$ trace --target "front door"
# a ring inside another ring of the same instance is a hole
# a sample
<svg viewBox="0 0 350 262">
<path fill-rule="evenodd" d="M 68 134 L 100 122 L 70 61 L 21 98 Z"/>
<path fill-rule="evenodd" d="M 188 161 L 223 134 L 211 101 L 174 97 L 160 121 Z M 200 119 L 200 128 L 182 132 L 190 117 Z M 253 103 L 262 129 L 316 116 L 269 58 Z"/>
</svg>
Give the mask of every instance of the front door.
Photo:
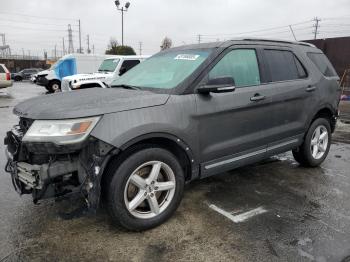
<svg viewBox="0 0 350 262">
<path fill-rule="evenodd" d="M 236 90 L 232 92 L 222 93 L 211 93 L 207 95 L 197 94 L 196 98 L 199 127 L 198 135 L 201 161 L 201 172 L 202 176 L 207 176 L 227 170 L 231 169 L 240 165 L 255 161 L 264 157 L 267 145 L 269 141 L 266 140 L 266 131 L 269 127 L 271 112 L 270 105 L 271 107 L 270 91 L 262 82 L 257 51 L 254 47 L 249 48 L 245 47 L 228 50 L 222 58 L 209 72 L 203 81 L 207 81 L 211 78 L 229 76 L 233 77 L 235 82 Z"/>
</svg>

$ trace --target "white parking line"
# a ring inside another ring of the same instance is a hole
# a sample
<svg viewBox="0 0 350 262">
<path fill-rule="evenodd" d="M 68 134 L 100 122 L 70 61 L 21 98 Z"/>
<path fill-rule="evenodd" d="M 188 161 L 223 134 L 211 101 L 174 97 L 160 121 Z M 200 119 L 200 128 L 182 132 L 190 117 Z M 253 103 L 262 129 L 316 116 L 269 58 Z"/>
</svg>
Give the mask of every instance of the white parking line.
<svg viewBox="0 0 350 262">
<path fill-rule="evenodd" d="M 233 215 L 230 213 L 220 208 L 213 204 L 210 204 L 209 207 L 215 211 L 226 217 L 235 223 L 238 223 L 243 222 L 257 215 L 262 214 L 268 212 L 263 207 L 259 207 L 238 215 Z"/>
</svg>

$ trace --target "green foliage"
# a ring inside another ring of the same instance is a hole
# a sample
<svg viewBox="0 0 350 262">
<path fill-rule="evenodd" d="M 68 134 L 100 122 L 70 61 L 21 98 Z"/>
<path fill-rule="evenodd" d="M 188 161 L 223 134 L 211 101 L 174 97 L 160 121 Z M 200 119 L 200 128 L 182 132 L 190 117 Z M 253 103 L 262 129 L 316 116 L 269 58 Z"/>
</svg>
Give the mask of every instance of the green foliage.
<svg viewBox="0 0 350 262">
<path fill-rule="evenodd" d="M 112 55 L 136 55 L 135 51 L 134 50 L 131 46 L 123 46 L 119 45 L 119 44 L 115 39 L 111 39 L 109 45 L 108 44 L 108 48 L 105 53 L 105 54 Z"/>
</svg>

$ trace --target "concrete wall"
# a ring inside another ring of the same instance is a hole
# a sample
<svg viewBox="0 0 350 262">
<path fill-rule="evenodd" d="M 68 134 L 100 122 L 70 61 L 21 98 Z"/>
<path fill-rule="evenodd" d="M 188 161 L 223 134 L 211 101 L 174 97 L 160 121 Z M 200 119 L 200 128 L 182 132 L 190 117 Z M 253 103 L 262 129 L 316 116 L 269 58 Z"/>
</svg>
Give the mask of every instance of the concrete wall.
<svg viewBox="0 0 350 262">
<path fill-rule="evenodd" d="M 15 59 L 4 59 L 0 58 L 0 63 L 5 65 L 11 73 L 12 72 L 17 72 L 23 69 L 28 68 L 39 68 L 46 69 L 50 66 L 48 65 L 47 65 L 45 60 L 35 60 Z"/>
</svg>

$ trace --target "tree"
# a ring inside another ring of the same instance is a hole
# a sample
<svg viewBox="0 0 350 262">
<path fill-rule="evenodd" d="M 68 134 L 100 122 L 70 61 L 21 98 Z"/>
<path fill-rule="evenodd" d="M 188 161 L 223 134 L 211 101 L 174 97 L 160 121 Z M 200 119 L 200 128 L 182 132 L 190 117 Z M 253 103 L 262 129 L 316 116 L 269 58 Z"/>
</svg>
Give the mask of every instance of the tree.
<svg viewBox="0 0 350 262">
<path fill-rule="evenodd" d="M 105 54 L 114 55 L 136 55 L 135 51 L 134 50 L 131 46 L 121 46 L 116 39 L 112 38 L 111 37 L 110 42 L 105 53 Z"/>
<path fill-rule="evenodd" d="M 168 37 L 166 36 L 163 40 L 160 47 L 162 51 L 163 50 L 173 47 L 172 46 L 172 40 Z"/>
</svg>

